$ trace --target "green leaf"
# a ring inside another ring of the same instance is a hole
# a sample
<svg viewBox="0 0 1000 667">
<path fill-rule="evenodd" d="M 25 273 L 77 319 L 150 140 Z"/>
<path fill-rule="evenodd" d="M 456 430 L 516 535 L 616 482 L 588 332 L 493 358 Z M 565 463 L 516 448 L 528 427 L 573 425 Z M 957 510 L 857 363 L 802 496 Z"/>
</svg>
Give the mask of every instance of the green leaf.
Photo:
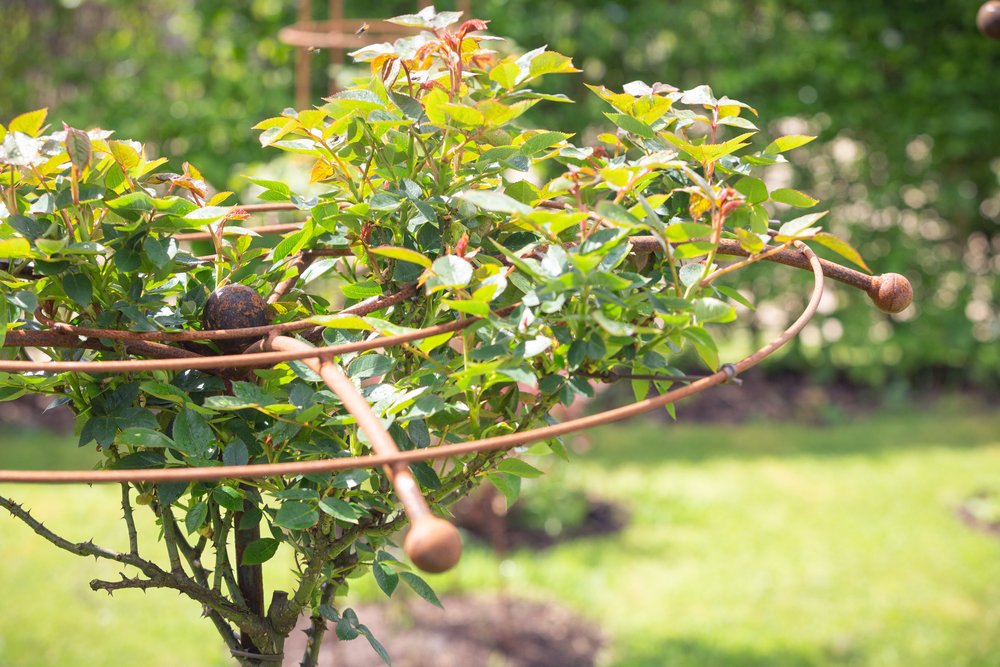
<svg viewBox="0 0 1000 667">
<path fill-rule="evenodd" d="M 8 238 L 6 239 L 0 239 L 0 257 L 9 258 L 26 258 L 32 256 L 30 244 L 28 240 L 24 238 Z"/>
<path fill-rule="evenodd" d="M 73 302 L 81 307 L 86 307 L 91 303 L 93 295 L 93 287 L 89 278 L 86 274 L 80 273 L 67 273 L 62 276 L 62 286 L 67 295 Z"/>
<path fill-rule="evenodd" d="M 770 155 L 782 153 L 804 145 L 814 140 L 817 137 L 804 135 L 786 135 L 775 140 L 764 149 L 763 154 Z"/>
<path fill-rule="evenodd" d="M 208 504 L 204 501 L 200 501 L 193 506 L 187 513 L 185 517 L 185 527 L 188 534 L 195 533 L 204 523 L 208 514 Z"/>
<path fill-rule="evenodd" d="M 573 136 L 572 134 L 552 131 L 548 131 L 537 134 L 527 139 L 520 147 L 522 153 L 529 156 L 548 148 L 556 144 L 566 140 Z"/>
<path fill-rule="evenodd" d="M 184 215 L 184 220 L 195 221 L 202 223 L 214 222 L 226 216 L 231 212 L 233 207 L 206 206 L 194 210 Z"/>
<path fill-rule="evenodd" d="M 776 239 L 780 241 L 784 241 L 797 238 L 808 238 L 814 236 L 819 229 L 811 227 L 829 212 L 825 212 L 814 213 L 801 216 L 785 223 L 780 227 L 777 233 Z"/>
<path fill-rule="evenodd" d="M 694 308 L 695 317 L 702 323 L 713 322 L 725 323 L 730 322 L 736 319 L 735 307 L 713 297 L 704 297 L 695 301 Z"/>
<path fill-rule="evenodd" d="M 215 438 L 212 430 L 204 416 L 186 406 L 177 415 L 174 420 L 172 433 L 174 442 L 174 447 L 185 453 L 204 458 L 210 450 Z"/>
<path fill-rule="evenodd" d="M 817 242 L 862 268 L 871 274 L 871 270 L 867 265 L 860 254 L 851 244 L 828 232 L 819 232 L 812 238 Z"/>
<path fill-rule="evenodd" d="M 526 478 L 534 478 L 539 477 L 545 473 L 522 460 L 517 458 L 506 458 L 497 465 L 497 470 L 521 477 Z"/>
<path fill-rule="evenodd" d="M 272 191 L 277 193 L 282 196 L 287 200 L 291 195 L 291 190 L 288 185 L 279 181 L 264 179 L 245 177 L 248 181 L 265 189 L 265 191 Z"/>
<path fill-rule="evenodd" d="M 236 465 L 246 465 L 249 461 L 249 453 L 245 443 L 241 440 L 237 439 L 228 443 L 223 451 L 223 465 L 229 466 Z"/>
<path fill-rule="evenodd" d="M 484 121 L 484 116 L 478 109 L 465 105 L 453 103 L 444 103 L 438 106 L 450 119 L 461 125 L 476 126 L 481 125 Z"/>
<path fill-rule="evenodd" d="M 143 242 L 143 250 L 148 259 L 158 268 L 162 269 L 170 263 L 171 257 L 167 249 L 167 243 L 173 243 L 176 252 L 176 241 L 163 239 L 163 240 L 157 239 L 151 236 L 147 236 Z"/>
<path fill-rule="evenodd" d="M 9 123 L 8 128 L 9 132 L 20 132 L 34 137 L 39 135 L 47 116 L 48 108 L 43 108 L 34 111 L 25 113 L 17 116 Z"/>
<path fill-rule="evenodd" d="M 365 511 L 341 499 L 334 497 L 328 497 L 321 500 L 319 504 L 319 509 L 331 516 L 337 519 L 353 524 L 357 524 L 360 518 L 366 514 Z"/>
<path fill-rule="evenodd" d="M 591 311 L 591 315 L 600 327 L 613 336 L 630 336 L 634 334 L 635 329 L 632 325 L 614 320 L 606 316 L 602 311 L 596 309 Z"/>
<path fill-rule="evenodd" d="M 368 627 L 360 624 L 357 629 L 366 639 L 372 648 L 380 657 L 387 666 L 391 667 L 392 663 L 389 654 L 385 648 L 374 636 Z"/>
<path fill-rule="evenodd" d="M 438 598 L 429 584 L 416 574 L 404 571 L 399 573 L 399 577 L 415 592 L 422 598 L 428 602 L 438 607 L 443 609 L 443 606 Z"/>
<path fill-rule="evenodd" d="M 765 241 L 758 235 L 750 231 L 743 228 L 736 228 L 735 233 L 741 247 L 752 253 L 757 253 L 761 251 L 765 248 Z"/>
<path fill-rule="evenodd" d="M 710 369 L 714 371 L 719 367 L 720 362 L 718 348 L 713 338 L 703 329 L 700 327 L 689 327 L 683 331 L 683 335 L 691 341 L 699 356 Z"/>
<path fill-rule="evenodd" d="M 491 80 L 499 84 L 507 90 L 513 89 L 517 82 L 516 80 L 520 73 L 520 67 L 512 62 L 502 62 L 491 69 L 489 75 Z"/>
<path fill-rule="evenodd" d="M 94 441 L 102 447 L 106 447 L 114 442 L 115 435 L 117 431 L 117 425 L 114 418 L 104 415 L 90 417 L 84 425 L 81 431 L 79 439 L 79 446 L 84 446 Z"/>
<path fill-rule="evenodd" d="M 407 248 L 395 246 L 380 246 L 367 249 L 372 253 L 419 265 L 425 268 L 430 268 L 432 264 L 431 260 L 422 254 L 414 250 Z"/>
<path fill-rule="evenodd" d="M 531 59 L 529 69 L 530 78 L 536 77 L 551 73 L 569 73 L 581 71 L 572 66 L 571 58 L 557 52 L 551 51 L 544 51 Z"/>
<path fill-rule="evenodd" d="M 668 225 L 664 230 L 664 234 L 667 240 L 677 243 L 689 241 L 696 238 L 705 239 L 710 237 L 712 232 L 711 226 L 699 223 L 689 223 L 683 222 Z"/>
<path fill-rule="evenodd" d="M 501 472 L 487 474 L 486 479 L 506 498 L 506 505 L 508 509 L 517 501 L 520 492 L 521 484 L 521 478 L 512 474 Z"/>
<path fill-rule="evenodd" d="M 164 455 L 157 451 L 151 451 L 147 450 L 129 454 L 111 464 L 110 468 L 115 469 L 125 469 L 130 470 L 146 468 L 161 468 L 165 467 L 166 460 Z"/>
<path fill-rule="evenodd" d="M 387 564 L 379 560 L 372 562 L 372 571 L 377 584 L 387 597 L 391 597 L 398 584 L 399 578 L 398 574 Z"/>
<path fill-rule="evenodd" d="M 735 183 L 734 188 L 744 196 L 749 204 L 757 204 L 768 200 L 768 191 L 764 182 L 760 179 L 749 176 L 744 176 Z"/>
<path fill-rule="evenodd" d="M 304 530 L 309 528 L 316 524 L 319 519 L 319 515 L 318 511 L 308 504 L 302 502 L 292 501 L 283 503 L 276 515 L 274 521 L 275 525 L 292 530 Z"/>
<path fill-rule="evenodd" d="M 352 378 L 359 379 L 385 375 L 391 371 L 395 364 L 393 358 L 383 354 L 374 353 L 370 353 L 361 356 L 352 361 L 347 368 L 347 375 Z"/>
<path fill-rule="evenodd" d="M 312 262 L 301 274 L 299 281 L 302 285 L 307 284 L 322 276 L 334 268 L 339 260 L 335 258 L 326 258 Z"/>
<path fill-rule="evenodd" d="M 119 140 L 112 140 L 107 142 L 112 154 L 116 161 L 126 170 L 131 170 L 140 164 L 141 160 L 141 155 L 135 146 L 140 146 L 135 142 Z"/>
<path fill-rule="evenodd" d="M 358 330 L 369 331 L 373 330 L 373 326 L 363 318 L 355 315 L 338 315 L 322 315 L 311 318 L 310 321 L 318 325 L 336 329 Z"/>
<path fill-rule="evenodd" d="M 458 300 L 442 299 L 442 303 L 452 309 L 460 312 L 480 317 L 488 317 L 491 311 L 488 303 L 472 300 Z"/>
<path fill-rule="evenodd" d="M 368 280 L 360 283 L 347 284 L 340 286 L 340 290 L 346 298 L 359 300 L 382 295 L 383 291 L 382 286 L 372 281 Z"/>
<path fill-rule="evenodd" d="M 135 447 L 146 447 L 155 448 L 164 447 L 169 448 L 174 446 L 173 441 L 161 432 L 146 428 L 127 428 L 118 434 L 115 440 L 118 444 Z"/>
<path fill-rule="evenodd" d="M 144 192 L 130 192 L 106 202 L 106 205 L 114 211 L 129 211 L 146 212 L 156 210 L 154 199 Z"/>
<path fill-rule="evenodd" d="M 271 559 L 275 554 L 280 544 L 279 540 L 272 538 L 261 538 L 250 543 L 244 551 L 241 563 L 243 565 L 255 565 L 264 563 Z"/>
<path fill-rule="evenodd" d="M 526 214 L 531 212 L 532 208 L 503 193 L 489 190 L 466 190 L 455 195 L 455 197 L 468 202 L 483 210 L 515 214 L 515 213 Z"/>
<path fill-rule="evenodd" d="M 819 201 L 806 194 L 794 189 L 788 188 L 781 188 L 773 191 L 770 196 L 772 201 L 782 203 L 801 208 L 809 208 L 816 205 Z"/>
<path fill-rule="evenodd" d="M 425 282 L 429 294 L 440 290 L 452 288 L 462 288 L 467 286 L 472 279 L 473 267 L 468 261 L 455 255 L 446 255 L 434 260 L 431 269 L 434 275 Z"/>
<path fill-rule="evenodd" d="M 629 133 L 649 139 L 655 138 L 655 133 L 649 125 L 629 115 L 617 113 L 605 112 L 605 116 L 611 120 L 617 126 Z"/>
<path fill-rule="evenodd" d="M 704 274 L 704 265 L 700 263 L 691 263 L 680 266 L 679 273 L 679 278 L 681 282 L 685 287 L 689 287 L 699 281 Z"/>
</svg>

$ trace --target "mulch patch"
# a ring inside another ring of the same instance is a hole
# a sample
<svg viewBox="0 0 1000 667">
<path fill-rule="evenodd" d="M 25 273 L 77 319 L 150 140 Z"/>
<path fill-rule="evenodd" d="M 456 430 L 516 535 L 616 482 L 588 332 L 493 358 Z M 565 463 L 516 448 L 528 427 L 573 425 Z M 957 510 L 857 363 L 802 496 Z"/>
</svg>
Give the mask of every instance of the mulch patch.
<svg viewBox="0 0 1000 667">
<path fill-rule="evenodd" d="M 543 550 L 564 542 L 576 539 L 618 534 L 628 522 L 628 514 L 623 507 L 600 499 L 586 498 L 586 512 L 581 522 L 571 526 L 557 526 L 554 531 L 527 525 L 520 518 L 520 504 L 514 504 L 507 513 L 502 510 L 503 498 L 494 492 L 491 487 L 481 487 L 477 492 L 456 504 L 452 509 L 455 519 L 455 524 L 477 539 L 488 544 L 498 552 L 521 548 Z"/>
<path fill-rule="evenodd" d="M 443 599 L 444 610 L 417 599 L 354 606 L 360 620 L 386 648 L 395 667 L 588 667 L 593 666 L 606 639 L 597 625 L 555 604 L 509 598 L 449 597 Z M 331 628 L 324 639 L 319 662 L 320 667 L 385 667 L 363 636 L 351 641 L 340 641 Z M 304 630 L 309 619 L 303 619 L 286 644 L 284 667 L 297 666 L 305 646 Z"/>
</svg>

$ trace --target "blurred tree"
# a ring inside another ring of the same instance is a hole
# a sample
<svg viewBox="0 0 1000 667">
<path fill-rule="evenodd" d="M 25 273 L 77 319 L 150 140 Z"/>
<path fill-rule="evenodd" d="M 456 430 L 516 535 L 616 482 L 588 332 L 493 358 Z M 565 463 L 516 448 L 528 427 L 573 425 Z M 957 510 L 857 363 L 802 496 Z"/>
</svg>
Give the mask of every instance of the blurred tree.
<svg viewBox="0 0 1000 667">
<path fill-rule="evenodd" d="M 215 184 L 225 184 L 233 164 L 259 159 L 259 145 L 249 129 L 254 123 L 288 105 L 292 74 L 292 54 L 275 38 L 279 26 L 292 21 L 295 7 L 280 0 L 251 0 L 235 3 L 219 3 L 208 0 L 164 0 L 136 2 L 129 0 L 6 0 L 4 9 L 5 39 L 0 42 L 0 59 L 5 73 L 0 82 L 0 117 L 7 119 L 27 109 L 48 106 L 52 117 L 78 127 L 102 127 L 116 130 L 116 135 L 150 142 L 152 150 L 173 157 L 191 159 Z"/>
<path fill-rule="evenodd" d="M 708 82 L 718 91 L 754 104 L 765 118 L 778 118 L 769 133 L 806 131 L 821 134 L 802 169 L 774 169 L 773 178 L 822 198 L 840 232 L 851 228 L 853 241 L 878 271 L 898 271 L 912 278 L 918 295 L 913 309 L 891 319 L 856 306 L 856 297 L 841 291 L 786 361 L 879 384 L 893 375 L 997 383 L 1000 376 L 1000 282 L 1000 134 L 996 125 L 1000 115 L 1000 46 L 975 30 L 977 3 L 964 0 L 894 0 L 883 3 L 709 0 L 675 3 L 578 0 L 572 3 L 539 3 L 534 0 L 472 0 L 475 15 L 494 21 L 491 28 L 524 44 L 544 43 L 571 56 L 585 71 L 571 82 L 553 82 L 575 97 L 592 101 L 545 110 L 560 126 L 577 128 L 586 143 L 597 139 L 582 123 L 598 114 L 600 101 L 579 91 L 588 82 L 619 88 L 630 80 L 662 81 L 686 88 Z M 0 42 L 0 119 L 37 106 L 51 106 L 53 116 L 79 126 L 101 125 L 158 145 L 163 154 L 190 158 L 215 184 L 226 185 L 234 165 L 260 159 L 250 125 L 292 101 L 292 51 L 276 40 L 277 29 L 295 20 L 293 3 L 270 0 L 217 3 L 204 0 L 61 0 L 6 0 L 4 41 Z M 766 268 L 754 280 L 775 284 L 770 302 L 761 306 L 756 323 L 763 332 L 782 325 L 780 314 L 794 309 L 800 291 Z M 392 16 L 418 3 L 375 0 L 345 5 L 350 17 Z M 893 340 L 874 349 L 868 341 L 886 339 L 893 332 Z M 835 353 L 823 345 L 838 339 Z"/>
</svg>

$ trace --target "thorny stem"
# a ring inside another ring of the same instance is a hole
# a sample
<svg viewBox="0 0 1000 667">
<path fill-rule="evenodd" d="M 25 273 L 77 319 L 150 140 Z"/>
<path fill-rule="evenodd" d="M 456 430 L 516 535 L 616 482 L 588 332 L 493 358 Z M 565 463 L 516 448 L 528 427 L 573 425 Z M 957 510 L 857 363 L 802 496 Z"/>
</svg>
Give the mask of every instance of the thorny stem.
<svg viewBox="0 0 1000 667">
<path fill-rule="evenodd" d="M 307 647 L 299 667 L 317 667 L 323 639 L 328 627 L 326 619 L 316 612 L 311 617 L 310 629 L 306 632 L 308 636 Z M 334 581 L 322 584 L 322 592 L 320 598 L 320 605 L 329 605 L 333 600 L 337 587 Z"/>
<path fill-rule="evenodd" d="M 154 502 L 149 506 L 160 519 L 165 544 L 169 560 L 171 571 L 180 574 L 184 573 L 178 552 L 176 538 L 177 525 L 170 507 L 158 507 L 158 504 Z"/>
<path fill-rule="evenodd" d="M 128 483 L 121 483 L 121 493 L 122 497 L 121 502 L 123 514 L 127 529 L 129 542 L 129 553 L 138 557 L 138 539 L 134 519 L 133 509 L 131 505 L 129 496 L 130 488 Z"/>
</svg>

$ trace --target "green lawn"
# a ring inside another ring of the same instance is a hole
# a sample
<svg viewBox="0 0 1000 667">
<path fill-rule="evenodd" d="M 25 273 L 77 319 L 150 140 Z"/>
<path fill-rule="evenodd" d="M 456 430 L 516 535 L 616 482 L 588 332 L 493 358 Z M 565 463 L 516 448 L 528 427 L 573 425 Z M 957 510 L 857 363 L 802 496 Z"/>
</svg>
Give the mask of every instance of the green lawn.
<svg viewBox="0 0 1000 667">
<path fill-rule="evenodd" d="M 594 432 L 592 448 L 577 458 L 564 476 L 567 482 L 627 505 L 632 520 L 619 538 L 578 540 L 540 553 L 517 552 L 503 566 L 482 548 L 470 548 L 456 572 L 430 579 L 440 593 L 504 589 L 514 594 L 560 600 L 603 626 L 612 639 L 603 664 L 628 666 L 697 665 L 814 667 L 820 665 L 937 666 L 1000 665 L 1000 540 L 967 530 L 953 515 L 955 505 L 979 488 L 1000 488 L 1000 415 L 970 412 L 950 403 L 914 414 L 884 414 L 838 426 L 816 427 L 757 424 L 719 427 L 639 421 Z M 94 594 L 86 585 L 92 577 L 116 577 L 118 569 L 58 552 L 8 517 L 1 516 L 0 543 L 7 557 L 0 562 L 0 666 L 19 667 L 58 665 L 228 665 L 195 604 L 165 592 Z M 72 537 L 122 546 L 116 488 L 5 487 L 2 492 L 24 501 L 41 519 Z M 42 445 L 36 438 L 15 438 L 0 443 L 0 465 L 29 462 Z M 45 466 L 66 464 L 62 451 L 79 457 L 72 443 L 46 443 Z M 373 585 L 363 585 L 360 596 L 373 597 Z"/>
</svg>

